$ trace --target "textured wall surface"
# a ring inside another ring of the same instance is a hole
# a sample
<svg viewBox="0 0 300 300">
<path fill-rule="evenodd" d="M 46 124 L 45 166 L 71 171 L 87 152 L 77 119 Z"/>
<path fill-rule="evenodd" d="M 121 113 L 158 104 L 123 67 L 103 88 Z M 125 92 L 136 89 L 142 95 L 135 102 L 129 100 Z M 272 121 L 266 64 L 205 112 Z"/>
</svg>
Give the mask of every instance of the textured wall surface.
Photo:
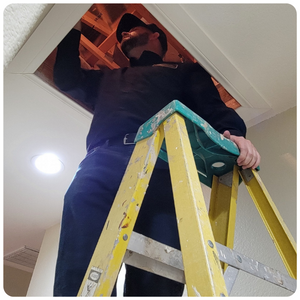
<svg viewBox="0 0 300 300">
<path fill-rule="evenodd" d="M 4 9 L 3 16 L 3 58 L 4 68 L 6 68 L 27 40 L 51 7 L 53 5 L 45 4 L 10 4 Z"/>
</svg>

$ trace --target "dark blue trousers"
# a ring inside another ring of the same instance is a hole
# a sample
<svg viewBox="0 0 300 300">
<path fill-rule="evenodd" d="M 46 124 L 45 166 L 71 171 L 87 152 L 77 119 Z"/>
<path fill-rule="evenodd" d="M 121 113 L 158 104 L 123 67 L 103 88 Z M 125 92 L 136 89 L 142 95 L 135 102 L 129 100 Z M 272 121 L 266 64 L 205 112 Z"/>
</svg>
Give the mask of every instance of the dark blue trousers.
<svg viewBox="0 0 300 300">
<path fill-rule="evenodd" d="M 114 199 L 133 150 L 134 145 L 110 146 L 106 144 L 90 151 L 81 163 L 65 196 L 60 239 L 54 286 L 54 296 L 76 296 L 82 281 Z M 173 247 L 180 249 L 174 205 L 171 187 L 168 165 L 159 159 L 150 181 L 134 230 L 144 235 Z M 124 286 L 124 296 L 182 296 L 184 285 L 159 276 L 130 266 L 126 266 L 126 276 Z"/>
</svg>

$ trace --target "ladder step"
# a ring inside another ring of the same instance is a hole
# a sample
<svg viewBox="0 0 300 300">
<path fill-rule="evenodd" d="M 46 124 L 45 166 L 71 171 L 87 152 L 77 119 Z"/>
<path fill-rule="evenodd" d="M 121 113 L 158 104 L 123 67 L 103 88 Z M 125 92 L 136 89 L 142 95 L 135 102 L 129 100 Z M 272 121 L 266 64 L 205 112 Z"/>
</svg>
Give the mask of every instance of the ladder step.
<svg viewBox="0 0 300 300">
<path fill-rule="evenodd" d="M 185 284 L 183 263 L 182 260 L 181 251 L 158 242 L 133 231 L 131 236 L 123 262 L 125 263 L 170 279 L 183 283 Z M 296 280 L 282 273 L 255 260 L 237 252 L 216 242 L 216 246 L 218 251 L 220 261 L 235 269 L 224 273 L 227 290 L 230 291 L 235 280 L 239 269 L 243 271 L 288 290 L 292 292 L 296 292 Z"/>
<path fill-rule="evenodd" d="M 296 289 L 296 281 L 295 279 L 276 270 L 259 262 L 225 246 L 218 243 L 216 243 L 219 255 L 219 259 L 224 262 L 233 267 L 265 280 L 276 285 L 286 289 L 295 293 Z"/>
</svg>

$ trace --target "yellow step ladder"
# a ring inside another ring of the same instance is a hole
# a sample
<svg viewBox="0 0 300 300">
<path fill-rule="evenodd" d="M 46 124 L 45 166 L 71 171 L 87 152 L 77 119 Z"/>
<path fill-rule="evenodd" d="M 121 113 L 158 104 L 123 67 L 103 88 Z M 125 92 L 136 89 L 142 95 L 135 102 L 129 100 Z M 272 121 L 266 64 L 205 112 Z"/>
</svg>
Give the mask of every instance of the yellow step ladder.
<svg viewBox="0 0 300 300">
<path fill-rule="evenodd" d="M 86 273 L 77 296 L 110 296 L 115 284 L 120 269 L 123 262 L 186 284 L 188 296 L 228 296 L 239 270 L 242 270 L 294 292 L 296 288 L 296 245 L 260 178 L 256 170 L 237 168 L 236 161 L 239 151 L 235 144 L 218 133 L 205 121 L 177 100 L 174 100 L 139 128 L 135 141 L 136 145 Z M 169 163 L 181 247 L 181 251 L 159 243 L 134 232 L 132 232 L 158 156 Z M 233 250 L 237 192 L 239 184 L 242 180 L 245 184 L 285 265 L 290 276 L 285 275 Z M 212 188 L 209 213 L 207 211 L 200 182 Z"/>
</svg>

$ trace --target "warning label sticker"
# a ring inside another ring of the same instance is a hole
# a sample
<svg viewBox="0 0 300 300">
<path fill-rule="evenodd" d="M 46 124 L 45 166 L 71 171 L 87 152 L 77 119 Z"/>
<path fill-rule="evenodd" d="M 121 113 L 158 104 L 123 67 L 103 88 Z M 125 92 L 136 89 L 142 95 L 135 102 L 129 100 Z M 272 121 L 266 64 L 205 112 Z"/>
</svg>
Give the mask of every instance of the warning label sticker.
<svg viewBox="0 0 300 300">
<path fill-rule="evenodd" d="M 103 270 L 100 269 L 96 267 L 92 267 L 89 274 L 88 278 L 85 283 L 81 294 L 82 297 L 93 296 L 94 296 L 94 294 L 98 285 Z"/>
</svg>

